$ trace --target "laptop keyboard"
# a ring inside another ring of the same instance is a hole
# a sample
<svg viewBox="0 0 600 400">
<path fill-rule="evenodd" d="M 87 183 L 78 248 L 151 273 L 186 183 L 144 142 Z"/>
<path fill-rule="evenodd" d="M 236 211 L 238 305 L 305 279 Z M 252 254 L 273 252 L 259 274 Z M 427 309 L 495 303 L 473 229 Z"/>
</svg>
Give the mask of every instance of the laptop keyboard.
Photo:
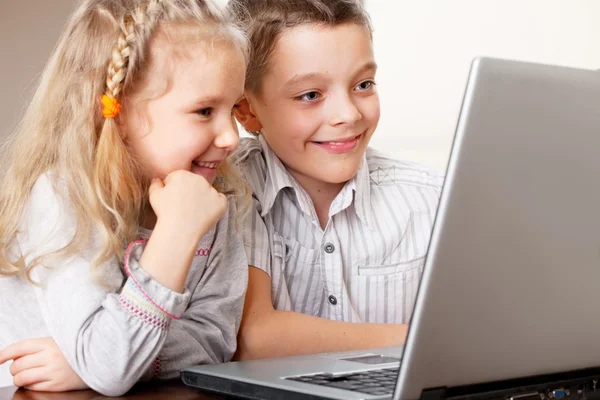
<svg viewBox="0 0 600 400">
<path fill-rule="evenodd" d="M 399 367 L 390 368 L 353 373 L 341 376 L 337 375 L 326 374 L 306 375 L 286 378 L 286 379 L 296 381 L 323 386 L 331 387 L 354 391 L 372 395 L 392 395 L 397 382 Z"/>
</svg>

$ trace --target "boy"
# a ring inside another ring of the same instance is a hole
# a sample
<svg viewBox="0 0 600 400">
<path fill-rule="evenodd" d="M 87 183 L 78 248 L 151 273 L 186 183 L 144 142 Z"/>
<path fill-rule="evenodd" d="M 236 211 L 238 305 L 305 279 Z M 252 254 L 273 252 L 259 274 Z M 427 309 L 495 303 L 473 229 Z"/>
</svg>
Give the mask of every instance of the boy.
<svg viewBox="0 0 600 400">
<path fill-rule="evenodd" d="M 259 138 L 243 140 L 235 157 L 254 192 L 254 213 L 246 220 L 245 242 L 249 264 L 249 283 L 238 343 L 238 358 L 245 359 L 396 345 L 404 341 L 421 275 L 442 183 L 442 178 L 414 164 L 393 160 L 367 147 L 379 119 L 379 103 L 374 81 L 376 72 L 369 19 L 359 0 L 231 0 L 229 6 L 251 38 L 251 57 L 246 80 L 246 98 L 235 110 L 238 121 Z"/>
</svg>

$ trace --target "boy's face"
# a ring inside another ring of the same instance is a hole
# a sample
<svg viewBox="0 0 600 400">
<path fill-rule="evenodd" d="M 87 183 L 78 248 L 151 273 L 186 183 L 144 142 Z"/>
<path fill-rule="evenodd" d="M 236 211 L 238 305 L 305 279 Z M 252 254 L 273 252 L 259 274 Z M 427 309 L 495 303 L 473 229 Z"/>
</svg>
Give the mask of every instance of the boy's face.
<svg viewBox="0 0 600 400">
<path fill-rule="evenodd" d="M 355 175 L 367 146 L 379 120 L 380 112 L 379 101 L 374 82 L 376 68 L 370 34 L 365 27 L 354 24 L 345 24 L 333 27 L 314 25 L 304 25 L 287 29 L 278 40 L 270 57 L 268 69 L 263 78 L 260 94 L 247 93 L 251 111 L 255 117 L 254 129 L 260 129 L 267 142 L 291 173 L 303 186 L 310 185 L 317 188 L 323 184 L 339 184 L 347 181 Z"/>
</svg>

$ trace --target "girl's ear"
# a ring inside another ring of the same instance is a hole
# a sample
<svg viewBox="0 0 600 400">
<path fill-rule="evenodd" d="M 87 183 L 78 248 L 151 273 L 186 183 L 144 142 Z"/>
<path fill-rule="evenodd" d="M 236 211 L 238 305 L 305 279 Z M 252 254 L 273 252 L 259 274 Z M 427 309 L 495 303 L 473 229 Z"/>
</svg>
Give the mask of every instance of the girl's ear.
<svg viewBox="0 0 600 400">
<path fill-rule="evenodd" d="M 118 124 L 118 131 L 121 138 L 124 142 L 126 141 L 128 136 L 127 134 L 127 130 L 125 124 Z"/>
<path fill-rule="evenodd" d="M 129 120 L 132 116 L 131 113 L 127 113 L 121 112 L 115 120 L 118 130 L 119 135 L 124 142 L 129 138 L 130 126 Z M 133 118 L 138 118 L 139 122 L 139 114 L 135 114 L 137 115 L 133 115 Z M 144 128 L 145 130 L 145 125 Z"/>
</svg>

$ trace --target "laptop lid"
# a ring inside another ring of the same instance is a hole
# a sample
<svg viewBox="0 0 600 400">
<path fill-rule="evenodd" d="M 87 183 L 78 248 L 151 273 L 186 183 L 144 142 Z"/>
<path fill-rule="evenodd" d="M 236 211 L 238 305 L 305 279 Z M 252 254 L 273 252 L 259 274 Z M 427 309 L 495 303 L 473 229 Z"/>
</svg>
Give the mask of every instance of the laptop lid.
<svg viewBox="0 0 600 400">
<path fill-rule="evenodd" d="M 600 72 L 484 58 L 474 61 L 466 91 L 442 197 L 395 392 L 394 399 L 417 399 L 430 388 L 452 387 L 587 368 L 600 365 L 600 265 Z"/>
</svg>

